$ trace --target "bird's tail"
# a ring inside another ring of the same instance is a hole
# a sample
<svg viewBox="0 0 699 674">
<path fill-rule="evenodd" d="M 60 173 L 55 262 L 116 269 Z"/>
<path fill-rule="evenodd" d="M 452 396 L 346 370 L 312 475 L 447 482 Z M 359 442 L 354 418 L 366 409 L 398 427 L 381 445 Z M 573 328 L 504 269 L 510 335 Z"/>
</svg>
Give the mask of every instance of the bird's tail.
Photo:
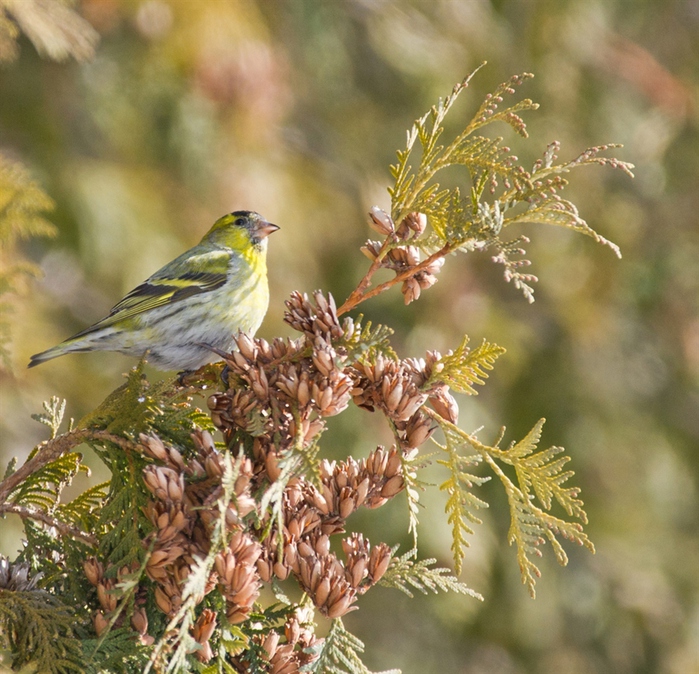
<svg viewBox="0 0 699 674">
<path fill-rule="evenodd" d="M 66 341 L 47 350 L 31 356 L 28 368 L 34 367 L 54 358 L 70 353 L 89 351 L 91 348 L 77 342 Z"/>
</svg>

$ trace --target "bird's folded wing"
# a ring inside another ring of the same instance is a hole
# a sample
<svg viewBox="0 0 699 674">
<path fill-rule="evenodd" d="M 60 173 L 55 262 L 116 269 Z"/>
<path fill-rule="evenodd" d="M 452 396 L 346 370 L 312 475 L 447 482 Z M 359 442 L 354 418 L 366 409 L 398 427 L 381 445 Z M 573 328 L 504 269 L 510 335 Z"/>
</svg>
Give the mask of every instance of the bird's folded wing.
<svg viewBox="0 0 699 674">
<path fill-rule="evenodd" d="M 215 251 L 176 260 L 172 263 L 152 276 L 146 281 L 132 290 L 116 305 L 111 310 L 109 316 L 72 337 L 77 338 L 158 307 L 175 303 L 195 295 L 212 291 L 224 285 L 228 278 L 229 253 Z"/>
</svg>

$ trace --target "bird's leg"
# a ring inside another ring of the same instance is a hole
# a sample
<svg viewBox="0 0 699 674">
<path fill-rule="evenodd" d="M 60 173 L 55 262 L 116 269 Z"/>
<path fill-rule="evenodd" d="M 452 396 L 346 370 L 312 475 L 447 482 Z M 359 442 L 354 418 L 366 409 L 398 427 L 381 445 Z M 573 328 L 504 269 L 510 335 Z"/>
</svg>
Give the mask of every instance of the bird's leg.
<svg viewBox="0 0 699 674">
<path fill-rule="evenodd" d="M 177 384 L 182 387 L 187 387 L 191 384 L 186 380 L 197 371 L 194 370 L 184 370 L 179 372 L 177 376 Z"/>
<path fill-rule="evenodd" d="M 225 387 L 226 390 L 230 388 L 229 381 L 229 377 L 230 369 L 227 362 L 221 370 L 220 378 Z"/>
</svg>

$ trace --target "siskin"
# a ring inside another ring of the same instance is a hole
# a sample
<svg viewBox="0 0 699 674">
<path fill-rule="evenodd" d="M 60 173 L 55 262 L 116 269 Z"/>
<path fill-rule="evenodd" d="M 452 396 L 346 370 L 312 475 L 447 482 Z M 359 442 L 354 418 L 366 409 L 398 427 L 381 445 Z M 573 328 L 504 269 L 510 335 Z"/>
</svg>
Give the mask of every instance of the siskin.
<svg viewBox="0 0 699 674">
<path fill-rule="evenodd" d="M 29 368 L 64 354 L 101 350 L 141 357 L 147 352 L 149 362 L 160 370 L 194 370 L 205 364 L 220 359 L 212 349 L 230 351 L 235 333 L 242 331 L 254 334 L 259 327 L 268 308 L 269 298 L 266 260 L 268 236 L 279 228 L 252 211 L 237 211 L 220 218 L 198 244 L 166 265 L 129 293 L 111 310 L 108 316 L 56 346 L 31 357 Z"/>
</svg>

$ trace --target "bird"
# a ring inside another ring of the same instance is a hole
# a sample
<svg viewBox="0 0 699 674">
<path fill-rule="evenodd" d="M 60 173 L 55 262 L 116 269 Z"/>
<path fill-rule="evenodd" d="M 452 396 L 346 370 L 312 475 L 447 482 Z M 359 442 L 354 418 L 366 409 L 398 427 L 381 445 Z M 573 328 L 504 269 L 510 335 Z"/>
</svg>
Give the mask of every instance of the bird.
<svg viewBox="0 0 699 674">
<path fill-rule="evenodd" d="M 164 266 L 135 288 L 113 307 L 106 317 L 46 351 L 31 356 L 29 368 L 65 354 L 98 351 L 111 351 L 146 359 L 151 365 L 160 370 L 191 371 L 221 358 L 220 352 L 229 352 L 239 331 L 254 335 L 267 312 L 269 299 L 266 259 L 269 235 L 280 229 L 256 212 L 241 210 L 226 215 L 217 220 L 199 243 Z"/>
</svg>

